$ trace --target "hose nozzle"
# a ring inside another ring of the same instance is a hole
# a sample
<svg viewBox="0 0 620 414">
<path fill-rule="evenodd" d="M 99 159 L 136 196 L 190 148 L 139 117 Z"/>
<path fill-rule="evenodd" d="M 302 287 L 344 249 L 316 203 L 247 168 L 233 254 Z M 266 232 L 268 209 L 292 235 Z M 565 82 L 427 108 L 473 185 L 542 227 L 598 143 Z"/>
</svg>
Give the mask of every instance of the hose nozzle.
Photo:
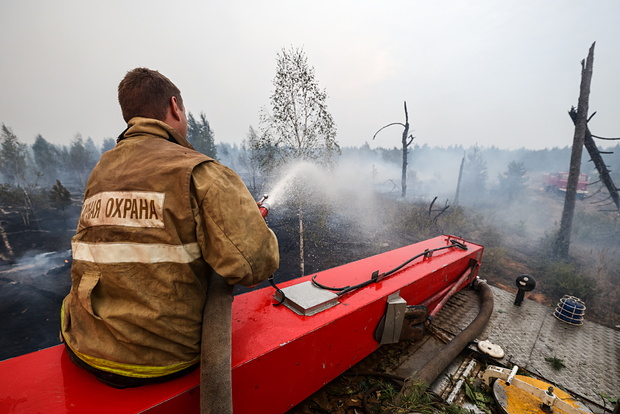
<svg viewBox="0 0 620 414">
<path fill-rule="evenodd" d="M 264 194 L 260 200 L 257 203 L 258 206 L 262 216 L 265 219 L 268 214 L 270 206 L 264 201 L 268 198 L 268 194 Z"/>
<path fill-rule="evenodd" d="M 269 196 L 266 192 L 262 197 L 262 198 L 256 203 L 260 206 Z"/>
</svg>

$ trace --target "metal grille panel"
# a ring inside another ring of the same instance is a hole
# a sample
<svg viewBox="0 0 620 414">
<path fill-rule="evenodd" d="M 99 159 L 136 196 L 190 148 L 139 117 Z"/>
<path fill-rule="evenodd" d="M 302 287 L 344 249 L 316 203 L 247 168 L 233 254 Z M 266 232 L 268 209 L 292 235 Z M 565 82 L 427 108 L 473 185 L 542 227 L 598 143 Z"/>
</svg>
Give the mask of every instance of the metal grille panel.
<svg viewBox="0 0 620 414">
<path fill-rule="evenodd" d="M 507 366 L 515 364 L 562 388 L 601 405 L 605 405 L 601 393 L 617 398 L 620 387 L 620 331 L 602 326 L 586 319 L 582 326 L 572 326 L 562 322 L 553 317 L 553 308 L 525 299 L 520 307 L 514 305 L 515 294 L 492 287 L 495 302 L 493 314 L 487 326 L 477 340 L 487 339 L 503 348 L 506 354 L 499 362 Z M 474 291 L 464 290 L 453 297 L 439 313 L 433 323 L 435 327 L 455 335 L 465 328 L 476 316 L 478 309 L 478 296 Z M 556 371 L 545 358 L 558 358 L 566 366 Z"/>
</svg>

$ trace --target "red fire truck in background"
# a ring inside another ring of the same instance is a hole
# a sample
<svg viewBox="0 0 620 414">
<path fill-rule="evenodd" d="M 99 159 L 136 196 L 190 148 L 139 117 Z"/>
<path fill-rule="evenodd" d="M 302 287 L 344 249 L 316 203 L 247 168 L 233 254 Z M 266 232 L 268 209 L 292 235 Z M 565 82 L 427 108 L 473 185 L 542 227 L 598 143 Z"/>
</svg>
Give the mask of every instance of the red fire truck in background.
<svg viewBox="0 0 620 414">
<path fill-rule="evenodd" d="M 559 172 L 557 173 L 549 173 L 543 175 L 543 186 L 546 191 L 551 191 L 565 193 L 567 189 L 567 184 L 569 173 L 567 172 Z M 586 196 L 588 192 L 587 188 L 588 184 L 588 175 L 584 173 L 580 173 L 577 188 L 577 197 L 582 199 Z"/>
</svg>

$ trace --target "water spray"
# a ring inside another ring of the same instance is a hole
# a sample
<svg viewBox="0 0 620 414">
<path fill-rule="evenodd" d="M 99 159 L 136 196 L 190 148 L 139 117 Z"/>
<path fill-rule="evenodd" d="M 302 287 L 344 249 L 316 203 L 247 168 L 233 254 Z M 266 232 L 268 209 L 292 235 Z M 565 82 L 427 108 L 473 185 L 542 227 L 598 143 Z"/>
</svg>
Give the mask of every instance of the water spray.
<svg viewBox="0 0 620 414">
<path fill-rule="evenodd" d="M 261 213 L 262 217 L 265 218 L 268 214 L 270 207 L 265 201 L 269 196 L 268 194 L 264 194 L 261 199 L 257 202 L 257 204 Z"/>
</svg>

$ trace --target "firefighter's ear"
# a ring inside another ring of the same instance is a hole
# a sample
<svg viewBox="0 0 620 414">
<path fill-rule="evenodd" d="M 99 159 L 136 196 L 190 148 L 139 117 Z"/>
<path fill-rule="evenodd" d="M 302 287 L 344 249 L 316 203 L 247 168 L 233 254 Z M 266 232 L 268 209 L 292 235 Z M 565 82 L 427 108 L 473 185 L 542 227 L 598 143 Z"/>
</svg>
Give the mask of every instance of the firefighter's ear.
<svg viewBox="0 0 620 414">
<path fill-rule="evenodd" d="M 180 121 L 182 117 L 182 113 L 183 111 L 175 95 L 170 98 L 170 107 L 169 105 L 170 114 L 176 121 Z"/>
</svg>

